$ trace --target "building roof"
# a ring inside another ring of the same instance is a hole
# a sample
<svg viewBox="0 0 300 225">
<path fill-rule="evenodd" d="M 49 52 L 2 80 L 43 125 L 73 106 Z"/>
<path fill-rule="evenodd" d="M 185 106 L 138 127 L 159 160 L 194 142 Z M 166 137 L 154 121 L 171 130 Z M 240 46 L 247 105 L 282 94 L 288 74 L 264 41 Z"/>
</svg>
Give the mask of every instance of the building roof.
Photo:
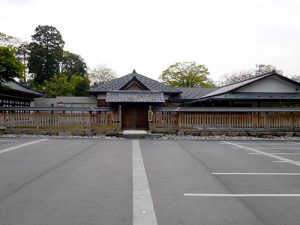
<svg viewBox="0 0 300 225">
<path fill-rule="evenodd" d="M 271 99 L 278 100 L 282 99 L 298 100 L 300 99 L 300 95 L 296 93 L 225 93 L 227 94 L 217 95 L 219 96 L 214 96 L 214 99 L 230 99 L 235 100 L 233 99 L 246 100 L 256 99 L 273 100 Z"/>
<path fill-rule="evenodd" d="M 291 97 L 294 98 L 295 94 L 289 93 L 239 93 L 235 93 L 236 90 L 251 84 L 260 80 L 265 79 L 272 76 L 275 76 L 281 79 L 291 83 L 299 87 L 300 89 L 300 85 L 299 83 L 288 78 L 278 74 L 274 71 L 273 71 L 261 75 L 238 82 L 221 87 L 199 98 L 200 99 L 192 102 L 195 102 L 202 101 L 206 99 L 215 98 L 223 99 L 222 98 L 230 99 L 228 98 L 237 99 L 244 99 L 242 98 L 251 99 L 256 99 L 254 98 L 264 99 L 263 97 L 265 97 L 265 99 L 276 99 L 275 97 L 279 97 L 278 99 L 290 99 L 287 97 Z"/>
<path fill-rule="evenodd" d="M 207 94 L 212 92 L 218 89 L 219 88 L 210 88 L 192 87 L 178 87 L 177 89 L 182 92 L 180 95 L 174 97 L 174 99 L 185 100 L 195 100 L 200 98 Z"/>
<path fill-rule="evenodd" d="M 229 112 L 227 113 L 236 112 L 242 112 L 246 113 L 259 112 L 300 112 L 300 108 L 284 108 L 272 107 L 274 108 L 268 107 L 153 107 L 153 110 L 157 112 L 184 112 L 188 113 L 197 112 L 209 113 L 216 112 L 216 113 L 221 112 Z"/>
<path fill-rule="evenodd" d="M 39 92 L 35 91 L 31 89 L 25 85 L 17 82 L 15 81 L 9 81 L 2 84 L 2 85 L 9 90 L 10 90 L 26 94 L 26 95 L 30 95 L 34 97 L 39 97 L 43 95 Z"/>
<path fill-rule="evenodd" d="M 109 91 L 111 92 L 107 92 L 106 102 L 144 102 L 161 103 L 165 102 L 163 93 L 159 92 L 151 91 Z"/>
<path fill-rule="evenodd" d="M 153 91 L 159 91 L 165 93 L 178 93 L 179 95 L 180 91 L 178 89 L 171 87 L 165 85 L 157 81 L 137 73 L 134 69 L 133 72 L 129 74 L 113 80 L 100 85 L 96 87 L 89 90 L 90 93 L 109 92 L 107 91 L 118 90 L 122 90 L 123 87 L 131 81 L 135 79 L 145 86 L 148 90 Z"/>
</svg>

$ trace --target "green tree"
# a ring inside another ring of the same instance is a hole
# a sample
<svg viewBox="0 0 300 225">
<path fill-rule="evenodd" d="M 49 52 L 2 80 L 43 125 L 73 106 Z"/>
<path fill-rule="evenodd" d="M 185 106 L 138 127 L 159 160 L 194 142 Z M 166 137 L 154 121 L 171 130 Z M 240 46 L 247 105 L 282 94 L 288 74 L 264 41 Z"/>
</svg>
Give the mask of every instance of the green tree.
<svg viewBox="0 0 300 225">
<path fill-rule="evenodd" d="M 83 76 L 85 75 L 87 71 L 87 67 L 85 62 L 83 58 L 79 55 L 72 53 L 68 51 L 64 51 L 63 54 L 63 56 L 61 64 L 61 73 L 64 73 L 69 75 L 70 76 L 74 74 L 77 74 Z"/>
<path fill-rule="evenodd" d="M 72 96 L 73 94 L 73 88 L 66 74 L 59 74 L 57 75 L 53 75 L 51 79 L 46 81 L 45 80 L 44 90 L 46 93 L 46 97 L 66 96 Z"/>
<path fill-rule="evenodd" d="M 72 87 L 72 95 L 75 96 L 86 96 L 88 95 L 87 90 L 88 90 L 90 86 L 90 82 L 88 78 L 84 76 L 78 75 L 73 75 L 71 78 L 70 83 Z"/>
<path fill-rule="evenodd" d="M 165 70 L 161 74 L 159 79 L 165 84 L 169 86 L 178 87 L 213 87 L 215 86 L 212 81 L 208 78 L 209 73 L 207 67 L 203 65 L 197 64 L 194 62 L 177 62 L 169 67 Z"/>
<path fill-rule="evenodd" d="M 8 81 L 13 79 L 14 78 L 21 78 L 23 74 L 24 66 L 23 64 L 16 59 L 14 50 L 8 47 L 0 47 L 0 84 L 5 81 Z"/>
<path fill-rule="evenodd" d="M 89 81 L 87 77 L 79 75 L 72 75 L 70 78 L 68 74 L 55 74 L 50 80 L 46 81 L 44 86 L 41 85 L 37 86 L 37 89 L 46 92 L 46 97 L 68 96 L 87 96 L 87 91 L 89 88 Z"/>
<path fill-rule="evenodd" d="M 50 80 L 53 75 L 59 73 L 59 65 L 61 61 L 63 56 L 63 52 L 64 42 L 60 33 L 55 27 L 46 25 L 44 26 L 40 25 L 35 29 L 35 33 L 32 37 L 33 41 L 29 44 L 30 54 L 28 61 L 29 72 L 34 74 L 34 84 L 43 84 L 45 81 Z"/>
<path fill-rule="evenodd" d="M 96 67 L 88 72 L 88 77 L 92 84 L 92 86 L 96 86 L 102 83 L 104 83 L 117 78 L 117 75 L 115 71 L 105 65 L 97 65 Z"/>
</svg>

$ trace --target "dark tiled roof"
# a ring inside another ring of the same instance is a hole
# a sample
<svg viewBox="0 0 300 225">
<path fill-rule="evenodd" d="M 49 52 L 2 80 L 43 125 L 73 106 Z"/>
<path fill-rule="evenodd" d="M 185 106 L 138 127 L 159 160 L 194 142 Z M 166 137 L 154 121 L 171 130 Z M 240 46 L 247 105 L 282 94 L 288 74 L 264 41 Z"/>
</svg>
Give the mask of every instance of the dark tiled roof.
<svg viewBox="0 0 300 225">
<path fill-rule="evenodd" d="M 39 97 L 43 95 L 42 94 L 38 92 L 31 89 L 25 85 L 19 83 L 14 81 L 8 81 L 10 82 L 6 82 L 2 84 L 5 87 L 11 90 L 24 93 L 28 95 L 31 95 L 35 97 Z"/>
<path fill-rule="evenodd" d="M 159 92 L 147 91 L 110 91 L 112 92 L 107 92 L 106 102 L 151 102 L 160 103 L 165 102 L 163 93 Z"/>
<path fill-rule="evenodd" d="M 142 75 L 135 72 L 135 69 L 133 72 L 129 74 L 105 83 L 98 86 L 89 90 L 90 93 L 106 92 L 108 91 L 115 90 L 119 90 L 123 87 L 129 82 L 134 79 L 136 79 L 140 82 L 147 88 L 151 91 L 160 91 L 166 93 L 178 93 L 179 95 L 180 91 L 178 89 L 171 87 L 165 85 L 159 82 Z"/>
<path fill-rule="evenodd" d="M 179 87 L 177 89 L 181 91 L 182 93 L 179 95 L 174 97 L 174 99 L 191 100 L 198 99 L 209 93 L 210 93 L 218 89 L 219 88 L 203 88 L 197 87 L 193 88 L 191 87 L 187 88 Z"/>
</svg>

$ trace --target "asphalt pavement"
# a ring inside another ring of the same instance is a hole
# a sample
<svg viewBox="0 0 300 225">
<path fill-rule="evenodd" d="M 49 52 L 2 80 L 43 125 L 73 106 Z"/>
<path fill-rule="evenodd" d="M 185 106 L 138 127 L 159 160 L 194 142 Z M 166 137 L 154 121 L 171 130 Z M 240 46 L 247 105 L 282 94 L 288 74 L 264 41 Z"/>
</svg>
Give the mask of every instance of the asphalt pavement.
<svg viewBox="0 0 300 225">
<path fill-rule="evenodd" d="M 286 141 L 205 141 L 173 140 L 89 139 L 58 139 L 0 138 L 0 225 L 133 225 L 252 225 L 299 225 L 300 217 L 300 142 Z"/>
</svg>

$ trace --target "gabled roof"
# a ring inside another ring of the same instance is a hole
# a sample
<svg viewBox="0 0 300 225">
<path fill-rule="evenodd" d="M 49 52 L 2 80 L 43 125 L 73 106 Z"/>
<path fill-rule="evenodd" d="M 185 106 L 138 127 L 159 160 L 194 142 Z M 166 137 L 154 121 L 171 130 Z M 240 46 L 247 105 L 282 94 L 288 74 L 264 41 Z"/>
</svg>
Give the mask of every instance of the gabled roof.
<svg viewBox="0 0 300 225">
<path fill-rule="evenodd" d="M 300 88 L 300 84 L 299 83 L 288 78 L 278 74 L 274 71 L 273 71 L 251 78 L 235 83 L 231 84 L 221 87 L 216 90 L 205 95 L 200 98 L 203 99 L 204 99 L 222 95 L 233 92 L 236 90 L 251 84 L 260 80 L 265 79 L 272 76 L 276 76 L 283 80 L 284 80 L 291 83 Z"/>
<path fill-rule="evenodd" d="M 116 90 L 120 90 L 127 84 L 131 81 L 135 79 L 145 86 L 148 90 L 153 91 L 159 91 L 165 93 L 181 93 L 178 89 L 171 87 L 165 85 L 159 82 L 142 75 L 135 72 L 137 71 L 133 70 L 133 72 L 129 74 L 100 85 L 96 87 L 89 90 L 90 93 L 108 92 L 109 91 Z"/>
<path fill-rule="evenodd" d="M 2 85 L 6 90 L 10 90 L 22 93 L 28 95 L 30 95 L 34 97 L 41 97 L 43 94 L 39 92 L 35 91 L 31 89 L 25 85 L 17 82 L 15 81 L 9 81 L 2 84 Z"/>
</svg>

